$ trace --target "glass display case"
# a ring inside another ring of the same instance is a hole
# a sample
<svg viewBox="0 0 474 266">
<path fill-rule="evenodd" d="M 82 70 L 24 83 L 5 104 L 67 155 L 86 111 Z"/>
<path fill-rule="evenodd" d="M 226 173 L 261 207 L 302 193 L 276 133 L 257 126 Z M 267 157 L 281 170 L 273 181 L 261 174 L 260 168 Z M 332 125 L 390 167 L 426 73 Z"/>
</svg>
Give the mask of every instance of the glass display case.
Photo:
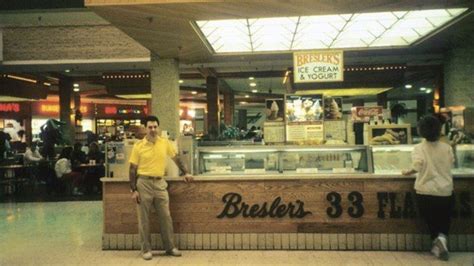
<svg viewBox="0 0 474 266">
<path fill-rule="evenodd" d="M 415 145 L 386 145 L 382 146 L 378 145 L 376 146 L 372 146 L 372 150 L 374 166 L 374 174 L 400 174 L 402 170 L 411 169 L 411 154 Z"/>
<path fill-rule="evenodd" d="M 248 174 L 267 174 L 290 173 L 373 173 L 370 148 L 366 146 L 329 146 L 311 147 L 289 146 L 248 146 L 246 147 L 198 147 L 196 154 L 196 167 L 198 175 L 229 174 L 233 175 Z"/>
<path fill-rule="evenodd" d="M 374 174 L 400 174 L 402 170 L 407 170 L 411 168 L 411 154 L 415 145 L 388 145 L 384 146 L 372 146 L 372 150 L 374 166 Z M 456 146 L 454 150 L 455 156 L 455 163 L 454 168 L 452 171 L 453 174 L 474 174 L 474 144 L 462 144 Z"/>
<path fill-rule="evenodd" d="M 460 145 L 456 145 L 455 149 L 456 165 L 455 169 L 453 169 L 453 174 L 474 174 L 474 144 L 458 144 Z"/>
</svg>

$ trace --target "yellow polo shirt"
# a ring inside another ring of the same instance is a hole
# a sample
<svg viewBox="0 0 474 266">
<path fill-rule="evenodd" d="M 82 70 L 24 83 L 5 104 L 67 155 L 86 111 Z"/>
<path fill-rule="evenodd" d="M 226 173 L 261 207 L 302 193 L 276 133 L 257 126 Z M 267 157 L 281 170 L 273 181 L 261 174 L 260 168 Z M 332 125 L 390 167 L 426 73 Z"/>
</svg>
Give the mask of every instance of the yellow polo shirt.
<svg viewBox="0 0 474 266">
<path fill-rule="evenodd" d="M 132 164 L 138 165 L 137 173 L 138 175 L 157 176 L 164 176 L 165 172 L 167 157 L 168 155 L 172 158 L 176 156 L 177 152 L 172 143 L 167 139 L 161 138 L 159 136 L 154 144 L 148 141 L 144 138 L 136 143 L 134 144 L 129 161 Z"/>
</svg>

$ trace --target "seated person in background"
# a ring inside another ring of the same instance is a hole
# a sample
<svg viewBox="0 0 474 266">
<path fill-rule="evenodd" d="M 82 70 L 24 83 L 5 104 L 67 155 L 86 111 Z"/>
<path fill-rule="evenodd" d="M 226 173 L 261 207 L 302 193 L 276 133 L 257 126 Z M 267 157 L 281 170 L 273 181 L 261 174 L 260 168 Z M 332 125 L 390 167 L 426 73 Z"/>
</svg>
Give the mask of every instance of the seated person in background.
<svg viewBox="0 0 474 266">
<path fill-rule="evenodd" d="M 91 159 L 95 161 L 95 164 L 103 164 L 105 159 L 105 155 L 99 149 L 99 147 L 97 143 L 96 142 L 92 142 L 89 146 L 89 151 L 87 155 L 87 159 L 90 163 Z"/>
<path fill-rule="evenodd" d="M 96 165 L 93 167 L 87 168 L 85 175 L 86 175 L 85 184 L 86 182 L 86 191 L 90 193 L 92 190 L 100 192 L 102 183 L 100 182 L 100 178 L 105 176 L 105 169 L 104 165 L 105 158 L 105 154 L 101 152 L 97 143 L 92 141 L 89 146 L 89 151 L 87 155 L 87 159 L 89 162 L 93 161 Z"/>
<path fill-rule="evenodd" d="M 40 153 L 38 148 L 37 147 L 37 142 L 32 142 L 31 147 L 27 148 L 25 153 L 24 156 L 24 163 L 27 164 L 36 163 L 41 161 L 44 159 L 42 155 Z"/>
<path fill-rule="evenodd" d="M 62 180 L 66 182 L 71 182 L 73 187 L 72 194 L 75 195 L 82 195 L 79 189 L 82 184 L 84 179 L 81 173 L 79 172 L 72 171 L 71 164 L 71 155 L 73 151 L 71 147 L 65 147 L 62 151 L 58 160 L 55 165 L 55 171 L 57 178 Z"/>
<path fill-rule="evenodd" d="M 71 154 L 71 163 L 73 168 L 75 168 L 81 164 L 84 164 L 88 162 L 86 154 L 82 151 L 82 144 L 78 142 L 74 144 L 74 148 Z"/>
<path fill-rule="evenodd" d="M 9 135 L 6 133 L 2 131 L 0 131 L 0 160 L 5 159 L 7 156 L 7 154 L 10 150 L 11 149 L 9 141 Z"/>
</svg>

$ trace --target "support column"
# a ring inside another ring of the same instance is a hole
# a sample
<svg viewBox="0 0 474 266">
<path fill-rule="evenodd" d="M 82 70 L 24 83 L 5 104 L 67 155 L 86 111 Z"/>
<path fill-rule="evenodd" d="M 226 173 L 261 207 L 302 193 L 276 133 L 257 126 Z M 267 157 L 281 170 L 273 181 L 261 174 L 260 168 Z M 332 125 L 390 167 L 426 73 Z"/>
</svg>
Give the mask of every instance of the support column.
<svg viewBox="0 0 474 266">
<path fill-rule="evenodd" d="M 242 129 L 247 130 L 247 110 L 243 109 L 239 109 L 238 112 L 238 125 L 239 129 Z"/>
<path fill-rule="evenodd" d="M 72 92 L 73 88 L 73 83 L 71 79 L 64 77 L 59 80 L 59 94 L 60 116 L 60 121 L 65 123 L 63 134 L 64 132 L 64 139 L 68 145 L 73 145 L 75 138 L 74 125 L 72 120 L 71 111 Z"/>
<path fill-rule="evenodd" d="M 81 101 L 81 97 L 79 92 L 75 92 L 73 93 L 74 105 L 74 112 L 75 110 L 74 116 L 74 126 L 78 126 L 82 125 L 81 122 L 79 122 L 77 117 L 75 115 L 76 115 L 78 110 L 80 111 Z M 83 115 L 82 112 L 81 114 Z"/>
<path fill-rule="evenodd" d="M 225 93 L 224 96 L 224 120 L 225 124 L 229 126 L 233 126 L 233 118 L 235 102 L 235 98 L 233 93 Z"/>
<path fill-rule="evenodd" d="M 382 106 L 385 110 L 387 107 L 387 92 L 382 92 L 384 93 L 377 94 L 377 104 L 378 106 Z"/>
<path fill-rule="evenodd" d="M 171 138 L 176 139 L 179 135 L 179 76 L 178 61 L 174 59 L 159 59 L 158 56 L 152 54 L 151 59 L 151 69 L 150 73 L 151 79 L 151 93 L 152 97 L 151 102 L 151 110 L 149 114 L 157 116 L 160 121 L 160 128 L 169 132 Z"/>
<path fill-rule="evenodd" d="M 218 79 L 215 77 L 209 76 L 206 78 L 207 90 L 207 111 L 208 109 L 207 118 L 207 123 L 208 132 L 216 130 L 214 131 L 219 135 L 220 123 L 219 96 L 219 92 Z"/>
</svg>

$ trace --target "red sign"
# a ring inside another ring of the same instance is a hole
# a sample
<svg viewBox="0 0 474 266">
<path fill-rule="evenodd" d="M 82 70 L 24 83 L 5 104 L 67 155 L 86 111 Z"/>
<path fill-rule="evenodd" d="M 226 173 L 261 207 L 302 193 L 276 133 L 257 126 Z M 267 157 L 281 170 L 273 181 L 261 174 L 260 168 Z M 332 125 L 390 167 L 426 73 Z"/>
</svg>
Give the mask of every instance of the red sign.
<svg viewBox="0 0 474 266">
<path fill-rule="evenodd" d="M 105 110 L 105 114 L 117 114 L 117 108 L 114 106 L 106 106 L 104 112 Z"/>
<path fill-rule="evenodd" d="M 0 112 L 10 112 L 19 113 L 21 111 L 20 104 L 18 103 L 0 103 Z"/>
<path fill-rule="evenodd" d="M 33 115 L 46 116 L 58 116 L 60 111 L 60 107 L 59 103 L 55 102 L 50 102 L 40 101 L 32 104 L 33 110 Z M 81 104 L 80 109 L 81 112 L 83 116 L 87 117 L 91 117 L 93 114 L 93 105 L 89 104 L 85 103 L 87 104 Z"/>
<path fill-rule="evenodd" d="M 352 120 L 355 122 L 369 122 L 372 118 L 376 120 L 382 120 L 383 118 L 383 108 L 382 106 L 370 107 L 366 107 L 356 106 L 358 107 L 353 107 L 351 108 L 352 116 Z"/>
</svg>

